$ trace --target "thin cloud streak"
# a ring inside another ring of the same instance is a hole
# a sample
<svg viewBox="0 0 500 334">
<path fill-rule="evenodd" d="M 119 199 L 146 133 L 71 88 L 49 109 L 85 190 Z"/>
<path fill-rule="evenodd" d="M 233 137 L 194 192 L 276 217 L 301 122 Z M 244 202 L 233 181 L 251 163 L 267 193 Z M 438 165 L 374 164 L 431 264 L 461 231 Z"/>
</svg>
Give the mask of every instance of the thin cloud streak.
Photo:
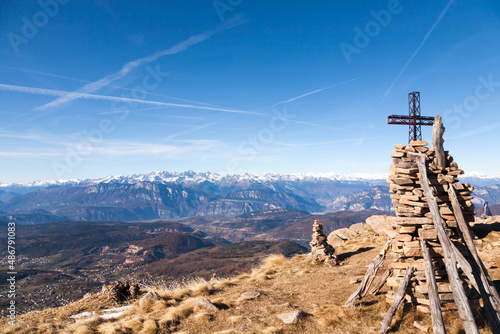
<svg viewBox="0 0 500 334">
<path fill-rule="evenodd" d="M 33 70 L 0 65 L 0 67 L 15 70 L 33 74 L 35 74 L 57 78 L 67 80 L 89 84 L 93 82 L 92 81 L 75 78 L 62 75 Z M 208 106 L 215 107 L 221 107 L 218 106 L 202 102 L 186 99 L 174 97 L 166 95 L 159 94 L 148 91 L 148 95 L 150 95 L 179 101 Z M 131 92 L 135 90 L 121 86 L 111 85 L 107 85 L 107 87 L 117 89 L 123 90 Z"/>
<path fill-rule="evenodd" d="M 189 130 L 184 131 L 171 135 L 166 138 L 168 140 L 172 140 L 172 139 L 181 135 L 192 133 L 202 129 L 208 127 L 226 120 L 230 119 L 231 118 L 227 118 L 223 119 L 220 119 L 216 121 L 212 122 L 199 126 L 193 128 Z"/>
<path fill-rule="evenodd" d="M 239 17 L 235 17 L 213 30 L 205 32 L 201 34 L 193 36 L 181 42 L 166 50 L 160 51 L 148 56 L 131 61 L 125 64 L 120 70 L 101 79 L 83 86 L 74 92 L 69 92 L 62 96 L 44 105 L 38 107 L 34 110 L 46 110 L 50 108 L 56 107 L 82 97 L 82 93 L 86 94 L 94 92 L 124 77 L 135 68 L 151 63 L 162 57 L 179 53 L 186 50 L 190 47 L 198 44 L 208 39 L 214 35 L 227 29 L 232 28 L 244 23 Z"/>
<path fill-rule="evenodd" d="M 352 142 L 359 143 L 361 139 L 362 140 L 371 140 L 384 138 L 386 137 L 380 136 L 376 136 L 372 137 L 364 137 L 349 139 L 336 140 L 332 141 L 327 141 L 312 143 L 306 143 L 300 144 L 292 143 L 276 142 L 272 142 L 272 144 L 283 146 L 298 148 L 304 147 L 319 146 L 327 145 L 345 143 Z"/>
<path fill-rule="evenodd" d="M 387 96 L 390 92 L 395 84 L 399 79 L 402 75 L 410 63 L 424 45 L 430 35 L 442 19 L 447 12 L 449 8 L 453 3 L 456 0 L 450 0 L 445 7 L 433 25 L 427 33 L 422 41 L 415 51 L 411 56 L 404 66 L 403 68 L 392 83 L 386 92 L 382 100 L 383 102 Z"/>
<path fill-rule="evenodd" d="M 276 106 L 282 104 L 288 103 L 302 98 L 311 95 L 321 92 L 325 90 L 339 86 L 359 79 L 362 77 L 357 77 L 352 79 L 351 79 L 341 82 L 322 88 L 303 94 L 296 97 L 294 97 L 284 101 L 276 103 L 270 106 L 261 109 L 271 108 Z"/>
<path fill-rule="evenodd" d="M 165 115 L 161 114 L 162 117 L 168 118 L 185 119 L 195 120 L 199 120 L 202 118 L 198 117 L 183 116 Z M 166 109 L 163 107 L 155 107 L 151 108 L 145 108 L 129 110 L 128 113 L 140 111 L 157 110 Z M 122 114 L 125 112 L 119 110 L 117 111 L 113 111 L 97 113 L 97 115 Z"/>
<path fill-rule="evenodd" d="M 273 115 L 269 115 L 255 112 L 241 110 L 218 108 L 192 105 L 180 104 L 146 100 L 142 100 L 120 97 L 99 95 L 83 93 L 71 93 L 76 94 L 81 98 L 93 100 L 102 100 L 115 101 L 130 102 L 167 107 L 175 107 L 191 109 L 196 109 L 214 111 L 219 111 L 228 113 L 252 115 L 269 118 L 275 118 L 286 121 L 291 123 L 300 124 L 340 131 L 345 132 L 353 132 L 344 129 L 331 127 L 313 123 L 278 117 Z M 5 84 L 0 84 L 0 90 L 10 91 L 24 93 L 41 95 L 62 96 L 70 92 L 64 91 L 47 89 L 30 87 Z"/>
<path fill-rule="evenodd" d="M 153 101 L 111 96 L 99 95 L 84 93 L 73 93 L 70 94 L 74 96 L 78 95 L 78 98 L 81 98 L 93 100 L 102 100 L 115 101 L 130 102 L 169 107 L 175 107 L 193 109 L 197 109 L 215 111 L 220 111 L 229 113 L 246 114 L 252 115 L 267 116 L 263 114 L 247 111 L 228 109 L 211 107 L 172 103 Z M 0 90 L 12 91 L 16 92 L 33 94 L 57 96 L 63 96 L 71 92 L 64 91 L 29 87 L 4 84 L 0 84 Z"/>
<path fill-rule="evenodd" d="M 447 140 L 458 139 L 462 138 L 486 133 L 496 129 L 500 128 L 500 123 L 496 123 L 491 125 L 490 125 L 471 130 L 467 131 L 464 132 L 458 135 L 449 137 L 445 137 Z"/>
</svg>

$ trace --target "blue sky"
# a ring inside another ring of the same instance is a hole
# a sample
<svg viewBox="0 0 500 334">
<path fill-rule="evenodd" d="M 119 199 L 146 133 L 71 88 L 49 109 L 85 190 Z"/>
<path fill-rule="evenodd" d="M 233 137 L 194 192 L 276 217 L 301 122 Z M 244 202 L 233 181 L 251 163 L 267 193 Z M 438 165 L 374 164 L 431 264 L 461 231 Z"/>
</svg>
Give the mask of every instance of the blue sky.
<svg viewBox="0 0 500 334">
<path fill-rule="evenodd" d="M 7 0 L 0 3 L 0 182 L 20 182 L 43 179 L 93 178 L 109 175 L 141 173 L 159 170 L 178 171 L 190 170 L 229 173 L 386 172 L 391 162 L 390 155 L 394 144 L 407 142 L 407 127 L 386 125 L 388 114 L 407 114 L 407 93 L 420 90 L 422 115 L 442 115 L 447 129 L 445 146 L 464 170 L 498 174 L 500 163 L 497 134 L 500 128 L 500 4 L 494 0 L 410 1 L 260 1 L 256 0 L 184 1 L 73 1 L 69 0 L 17 1 Z M 430 140 L 430 128 L 423 128 L 424 139 Z"/>
</svg>

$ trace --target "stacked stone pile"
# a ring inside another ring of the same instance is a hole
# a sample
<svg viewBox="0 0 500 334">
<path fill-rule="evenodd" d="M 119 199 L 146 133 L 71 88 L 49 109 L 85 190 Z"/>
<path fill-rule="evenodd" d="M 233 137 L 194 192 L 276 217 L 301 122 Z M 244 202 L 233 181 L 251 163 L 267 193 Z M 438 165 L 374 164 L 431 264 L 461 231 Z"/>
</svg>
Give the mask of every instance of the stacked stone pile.
<svg viewBox="0 0 500 334">
<path fill-rule="evenodd" d="M 329 244 L 328 244 L 326 235 L 323 232 L 323 224 L 319 220 L 315 220 L 313 227 L 312 241 L 310 242 L 312 258 L 312 262 L 315 263 L 323 262 L 332 266 L 336 266 L 336 258 L 334 255 L 335 249 Z"/>
<path fill-rule="evenodd" d="M 420 185 L 417 165 L 409 153 L 421 153 L 427 155 L 427 170 L 429 182 L 438 203 L 441 216 L 443 218 L 445 231 L 458 249 L 465 255 L 465 247 L 460 238 L 447 190 L 449 186 L 453 186 L 457 191 L 457 195 L 467 223 L 474 222 L 474 207 L 471 201 L 473 188 L 470 184 L 462 184 L 457 177 L 464 173 L 453 160 L 452 156 L 445 152 L 446 160 L 446 166 L 440 168 L 434 149 L 427 147 L 428 143 L 424 141 L 416 141 L 407 145 L 395 145 L 396 151 L 390 155 L 394 159 L 390 171 L 390 175 L 387 181 L 390 185 L 391 196 L 395 209 L 396 217 L 391 217 L 387 229 L 387 234 L 395 239 L 391 249 L 399 258 L 390 265 L 393 272 L 387 283 L 390 289 L 387 295 L 388 302 L 392 302 L 399 287 L 407 267 L 413 266 L 416 270 L 412 279 L 411 292 L 405 297 L 418 304 L 422 311 L 428 311 L 425 305 L 429 305 L 425 273 L 421 247 L 419 242 L 420 238 L 426 239 L 429 246 L 438 285 L 439 297 L 445 308 L 454 308 L 455 306 L 443 259 L 443 252 L 436 233 L 424 192 Z M 472 299 L 472 289 L 465 287 Z"/>
</svg>

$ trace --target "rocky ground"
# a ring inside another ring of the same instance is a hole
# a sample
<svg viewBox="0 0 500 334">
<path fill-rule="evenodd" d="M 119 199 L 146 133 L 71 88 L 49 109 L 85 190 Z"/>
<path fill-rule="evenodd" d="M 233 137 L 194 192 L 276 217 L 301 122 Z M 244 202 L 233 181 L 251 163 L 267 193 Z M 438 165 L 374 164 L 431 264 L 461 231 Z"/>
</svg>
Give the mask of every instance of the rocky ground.
<svg viewBox="0 0 500 334">
<path fill-rule="evenodd" d="M 151 286 L 135 299 L 120 301 L 112 298 L 105 292 L 91 294 L 80 300 L 62 307 L 29 313 L 18 317 L 15 326 L 7 325 L 7 319 L 1 319 L 0 328 L 6 333 L 238 333 L 377 333 L 384 315 L 389 306 L 385 300 L 385 289 L 378 295 L 367 295 L 356 307 L 350 308 L 341 307 L 354 290 L 366 271 L 366 267 L 380 250 L 387 238 L 383 234 L 384 216 L 370 218 L 364 223 L 330 233 L 329 239 L 334 244 L 339 265 L 334 267 L 322 264 L 312 264 L 310 255 L 299 255 L 288 259 L 280 255 L 271 256 L 250 273 L 226 279 L 216 278 L 209 281 L 199 280 L 175 288 L 158 286 Z M 478 251 L 495 283 L 500 283 L 500 216 L 477 220 L 473 229 L 478 238 Z M 423 333 L 429 329 L 431 322 L 428 314 L 417 312 L 414 306 L 406 304 L 394 317 L 391 331 L 401 333 Z M 445 322 L 448 333 L 463 333 L 460 321 L 453 310 L 444 313 Z M 476 309 L 476 319 L 482 333 L 491 333 L 481 310 Z M 379 276 L 384 270 L 383 266 L 379 271 Z M 385 264 L 391 260 L 390 255 Z"/>
</svg>

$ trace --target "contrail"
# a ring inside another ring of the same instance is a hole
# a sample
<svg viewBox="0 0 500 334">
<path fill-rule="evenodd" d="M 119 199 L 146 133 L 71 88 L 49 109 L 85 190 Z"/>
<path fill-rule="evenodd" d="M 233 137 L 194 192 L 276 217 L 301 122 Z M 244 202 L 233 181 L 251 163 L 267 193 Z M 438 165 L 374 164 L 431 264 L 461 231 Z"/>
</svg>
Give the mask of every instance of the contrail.
<svg viewBox="0 0 500 334">
<path fill-rule="evenodd" d="M 81 98 L 95 100 L 102 100 L 115 101 L 130 102 L 160 106 L 207 110 L 214 111 L 219 111 L 231 113 L 265 116 L 268 116 L 266 115 L 254 112 L 230 109 L 201 106 L 182 104 L 171 103 L 136 99 L 121 97 L 99 95 L 84 93 L 78 93 L 74 92 L 72 93 L 65 91 L 28 87 L 4 84 L 0 84 L 0 90 L 12 91 L 16 92 L 43 95 L 60 96 L 64 96 L 69 93 L 77 98 Z"/>
<path fill-rule="evenodd" d="M 299 121 L 291 119 L 249 111 L 233 109 L 221 108 L 202 106 L 161 102 L 158 101 L 142 100 L 122 97 L 99 95 L 84 93 L 76 93 L 72 93 L 79 98 L 94 100 L 104 100 L 113 101 L 132 102 L 142 104 L 166 107 L 177 107 L 181 108 L 194 109 L 225 112 L 229 113 L 253 115 L 268 118 L 274 118 L 286 121 L 291 123 L 300 124 L 323 128 L 345 132 L 352 132 L 347 130 L 303 121 Z M 66 91 L 38 88 L 5 84 L 0 84 L 0 90 L 32 94 L 56 96 L 63 96 L 70 93 Z"/>
<path fill-rule="evenodd" d="M 165 56 L 176 54 L 185 50 L 192 46 L 200 43 L 208 39 L 212 36 L 220 32 L 244 23 L 239 17 L 235 17 L 213 30 L 205 32 L 201 34 L 193 36 L 179 43 L 168 49 L 157 52 L 151 55 L 128 62 L 118 71 L 99 80 L 85 85 L 74 92 L 69 92 L 46 104 L 35 108 L 35 110 L 46 110 L 49 108 L 58 106 L 76 99 L 83 96 L 79 94 L 91 93 L 94 92 L 127 75 L 131 71 L 137 67 L 143 66 Z"/>
<path fill-rule="evenodd" d="M 261 109 L 276 107 L 275 106 L 282 104 L 288 103 L 299 99 L 307 96 L 312 95 L 331 88 L 348 83 L 354 81 L 358 80 L 360 77 L 356 77 L 356 78 L 351 79 L 341 82 L 322 88 L 312 91 L 290 99 L 280 102 L 274 104 L 270 106 Z"/>
<path fill-rule="evenodd" d="M 396 78 L 392 83 L 386 92 L 382 100 L 383 102 L 387 96 L 388 95 L 395 84 L 404 72 L 410 63 L 425 43 L 432 32 L 447 12 L 449 8 L 455 0 L 450 0 L 441 13 L 438 18 L 430 29 L 427 33 L 422 41 L 415 51 L 411 56 L 402 69 Z"/>
<path fill-rule="evenodd" d="M 67 76 L 39 71 L 8 66 L 0 65 L 0 67 L 14 70 L 28 73 L 46 76 L 51 77 L 78 82 L 85 83 L 87 84 L 92 83 L 91 81 Z M 180 98 L 159 94 L 149 91 L 148 90 L 148 95 L 156 96 L 189 103 L 202 105 L 214 107 L 221 107 L 218 106 L 202 102 Z M 111 85 L 111 84 L 106 86 L 115 89 L 125 90 L 131 92 L 135 90 L 126 87 Z"/>
<path fill-rule="evenodd" d="M 229 119 L 230 118 L 223 118 L 225 119 L 220 119 L 213 122 L 208 123 L 203 125 L 198 126 L 191 129 L 179 132 L 171 135 L 166 138 L 168 140 L 172 140 L 172 139 L 181 135 L 192 133 L 202 129 Z"/>
</svg>

